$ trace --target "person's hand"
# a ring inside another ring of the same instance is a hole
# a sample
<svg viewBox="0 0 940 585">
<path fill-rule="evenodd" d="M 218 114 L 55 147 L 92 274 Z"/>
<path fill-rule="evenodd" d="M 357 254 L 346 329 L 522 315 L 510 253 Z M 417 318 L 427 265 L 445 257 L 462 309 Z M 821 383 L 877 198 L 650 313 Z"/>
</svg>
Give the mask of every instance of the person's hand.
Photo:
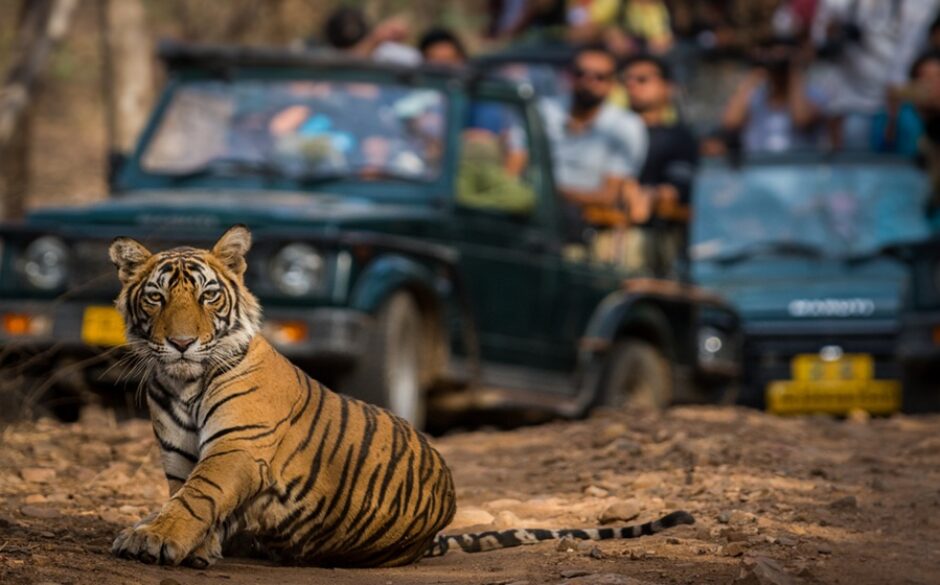
<svg viewBox="0 0 940 585">
<path fill-rule="evenodd" d="M 641 186 L 634 181 L 630 181 L 624 185 L 622 193 L 623 199 L 626 206 L 631 224 L 643 224 L 649 221 L 652 216 L 654 204 L 654 195 L 650 189 Z"/>
<path fill-rule="evenodd" d="M 700 145 L 700 152 L 702 156 L 709 157 L 718 157 L 727 155 L 728 151 L 727 144 L 720 138 L 712 136 L 703 139 Z"/>
</svg>

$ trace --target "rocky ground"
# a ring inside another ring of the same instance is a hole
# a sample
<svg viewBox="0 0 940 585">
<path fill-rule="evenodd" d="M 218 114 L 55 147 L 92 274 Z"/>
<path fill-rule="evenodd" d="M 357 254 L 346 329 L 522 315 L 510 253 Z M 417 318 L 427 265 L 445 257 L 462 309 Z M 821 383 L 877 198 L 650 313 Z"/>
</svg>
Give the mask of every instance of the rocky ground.
<svg viewBox="0 0 940 585">
<path fill-rule="evenodd" d="M 354 583 L 399 584 L 461 583 L 490 585 L 553 583 L 628 585 L 655 584 L 940 583 L 940 417 L 836 420 L 825 418 L 780 419 L 741 409 L 679 408 L 659 417 L 603 412 L 586 421 L 554 423 L 507 432 L 479 431 L 445 437 L 435 441 L 454 469 L 461 509 L 450 530 L 503 527 L 563 527 L 647 521 L 676 508 L 690 511 L 699 522 L 656 536 L 630 541 L 548 543 L 474 555 L 455 552 L 405 568 L 386 570 L 333 570 L 279 567 L 241 559 L 225 560 L 207 570 L 155 567 L 112 558 L 108 551 L 115 532 L 155 509 L 167 494 L 148 422 L 117 423 L 103 413 L 92 413 L 76 425 L 61 425 L 48 421 L 10 426 L 0 432 L 0 584 L 232 584 Z"/>
</svg>

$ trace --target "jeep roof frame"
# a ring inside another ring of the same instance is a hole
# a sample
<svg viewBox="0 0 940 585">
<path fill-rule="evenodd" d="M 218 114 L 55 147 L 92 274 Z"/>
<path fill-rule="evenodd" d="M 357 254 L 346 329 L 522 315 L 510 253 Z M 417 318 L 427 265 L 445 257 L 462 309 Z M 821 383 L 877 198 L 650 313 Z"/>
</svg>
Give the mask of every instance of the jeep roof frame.
<svg viewBox="0 0 940 585">
<path fill-rule="evenodd" d="M 488 75 L 486 69 L 471 62 L 465 67 L 459 68 L 429 64 L 406 65 L 391 63 L 382 63 L 323 51 L 266 46 L 248 46 L 188 43 L 171 40 L 163 40 L 158 43 L 157 54 L 169 72 L 190 69 L 199 69 L 217 72 L 222 77 L 232 77 L 237 69 L 265 67 L 307 69 L 315 71 L 325 71 L 373 73 L 380 75 L 391 75 L 404 83 L 415 84 L 422 78 L 458 83 L 466 91 L 476 91 L 481 84 L 502 93 L 514 95 L 524 100 L 530 98 L 532 92 L 524 90 L 525 84 L 520 85 Z"/>
</svg>

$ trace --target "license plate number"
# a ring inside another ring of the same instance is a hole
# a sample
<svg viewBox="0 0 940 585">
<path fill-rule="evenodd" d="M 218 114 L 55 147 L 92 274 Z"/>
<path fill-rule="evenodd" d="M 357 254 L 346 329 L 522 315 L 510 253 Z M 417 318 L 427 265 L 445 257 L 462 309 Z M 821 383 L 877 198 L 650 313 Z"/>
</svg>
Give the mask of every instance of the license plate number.
<svg viewBox="0 0 940 585">
<path fill-rule="evenodd" d="M 766 403 L 768 411 L 779 414 L 826 413 L 833 414 L 844 414 L 852 410 L 859 409 L 875 414 L 889 414 L 900 410 L 902 391 L 899 381 L 874 379 L 874 359 L 869 354 L 848 354 L 828 360 L 814 354 L 800 354 L 791 361 L 791 380 L 772 381 L 766 388 Z"/>
</svg>

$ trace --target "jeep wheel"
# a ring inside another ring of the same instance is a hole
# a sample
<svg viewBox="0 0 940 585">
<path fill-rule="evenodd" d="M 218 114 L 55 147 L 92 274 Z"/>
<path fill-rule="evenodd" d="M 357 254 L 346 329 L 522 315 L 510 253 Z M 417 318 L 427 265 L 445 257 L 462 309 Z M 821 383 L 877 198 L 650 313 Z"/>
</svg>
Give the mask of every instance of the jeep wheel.
<svg viewBox="0 0 940 585">
<path fill-rule="evenodd" d="M 611 349 L 601 383 L 600 399 L 602 404 L 618 408 L 656 410 L 662 410 L 670 405 L 672 397 L 672 378 L 670 364 L 660 350 L 648 342 L 638 339 L 623 339 L 617 341 Z"/>
<path fill-rule="evenodd" d="M 376 317 L 375 325 L 364 356 L 343 386 L 346 393 L 390 410 L 419 428 L 423 428 L 426 412 L 426 397 L 421 384 L 421 315 L 413 298 L 405 292 L 399 292 L 392 296 L 381 308 Z"/>
</svg>

